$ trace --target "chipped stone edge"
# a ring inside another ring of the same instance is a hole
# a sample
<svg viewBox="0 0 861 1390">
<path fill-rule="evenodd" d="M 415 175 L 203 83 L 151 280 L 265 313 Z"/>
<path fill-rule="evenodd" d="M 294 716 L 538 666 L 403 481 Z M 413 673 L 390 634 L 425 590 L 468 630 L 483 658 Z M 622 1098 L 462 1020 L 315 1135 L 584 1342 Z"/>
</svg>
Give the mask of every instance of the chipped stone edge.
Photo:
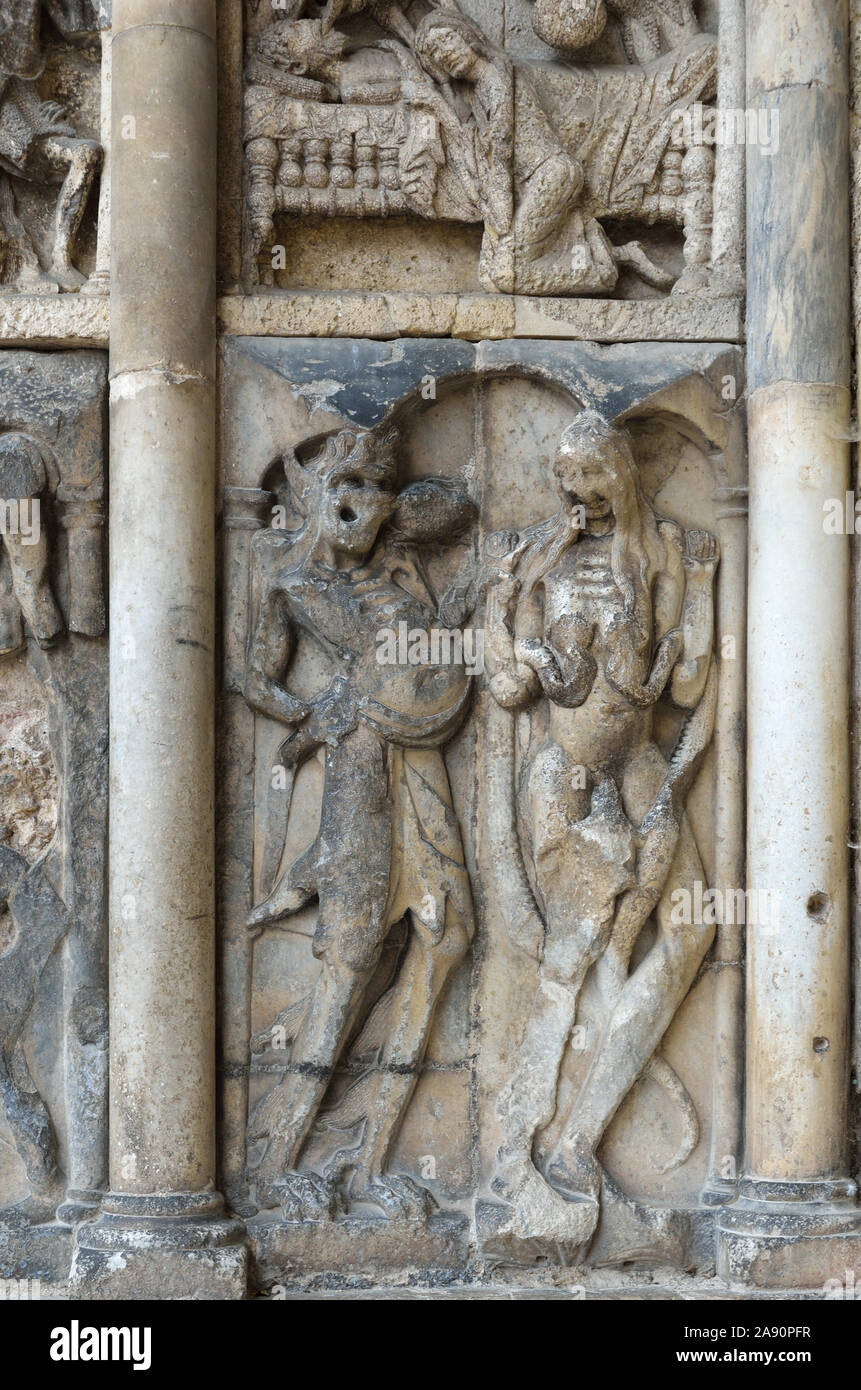
<svg viewBox="0 0 861 1390">
<path fill-rule="evenodd" d="M 273 294 L 222 296 L 218 302 L 218 331 L 235 336 L 307 336 L 385 338 L 398 337 L 451 337 L 472 340 L 542 337 L 604 342 L 650 341 L 743 342 L 743 302 L 737 299 L 668 299 L 637 301 L 542 299 L 532 297 L 452 293 L 434 295 L 415 293 L 285 291 Z"/>
<path fill-rule="evenodd" d="M 736 299 L 668 299 L 637 301 L 541 299 L 522 296 L 411 293 L 286 291 L 275 294 L 222 296 L 218 302 L 218 331 L 235 336 L 406 337 L 452 337 L 470 340 L 536 337 L 606 342 L 675 341 L 742 343 L 743 339 L 743 303 Z M 25 296 L 0 296 L 0 345 L 7 347 L 56 348 L 67 347 L 107 348 L 109 337 L 109 299 L 101 295 Z"/>
</svg>

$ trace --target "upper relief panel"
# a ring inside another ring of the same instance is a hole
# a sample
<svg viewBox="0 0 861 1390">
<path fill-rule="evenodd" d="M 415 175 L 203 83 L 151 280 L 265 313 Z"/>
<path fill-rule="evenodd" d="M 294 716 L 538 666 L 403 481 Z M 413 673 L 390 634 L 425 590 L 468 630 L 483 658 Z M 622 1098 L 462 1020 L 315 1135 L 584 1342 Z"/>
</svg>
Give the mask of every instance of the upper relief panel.
<svg viewBox="0 0 861 1390">
<path fill-rule="evenodd" d="M 245 285 L 287 288 L 448 291 L 536 296 L 638 299 L 728 291 L 734 286 L 712 274 L 715 150 L 703 137 L 703 108 L 716 98 L 718 73 L 717 7 L 684 0 L 519 0 L 504 7 L 500 0 L 290 0 L 247 0 L 244 37 Z"/>
<path fill-rule="evenodd" d="M 95 191 L 103 156 L 99 141 L 101 73 L 99 36 L 100 18 L 97 0 L 5 0 L 0 13 L 0 293 L 45 294 L 81 290 L 95 268 L 97 215 Z"/>
</svg>

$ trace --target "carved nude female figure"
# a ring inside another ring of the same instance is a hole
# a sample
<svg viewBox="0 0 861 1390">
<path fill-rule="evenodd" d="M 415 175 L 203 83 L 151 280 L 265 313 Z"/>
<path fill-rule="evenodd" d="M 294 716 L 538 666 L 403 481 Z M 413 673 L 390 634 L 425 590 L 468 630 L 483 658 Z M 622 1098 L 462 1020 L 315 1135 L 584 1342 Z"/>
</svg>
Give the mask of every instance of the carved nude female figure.
<svg viewBox="0 0 861 1390">
<path fill-rule="evenodd" d="M 546 701 L 545 720 L 536 722 L 521 768 L 518 812 L 544 926 L 539 983 L 522 1049 L 499 1109 L 503 1138 L 494 1190 L 514 1206 L 519 1234 L 548 1233 L 585 1242 L 595 1229 L 602 1176 L 595 1150 L 622 1101 L 653 1058 L 712 941 L 713 926 L 671 921 L 670 894 L 705 877 L 683 802 L 711 738 L 714 712 L 712 581 L 719 557 L 715 538 L 657 517 L 642 492 L 628 436 L 591 410 L 582 412 L 562 437 L 553 469 L 562 506 L 555 516 L 510 541 L 489 593 L 487 655 L 491 695 L 512 713 Z M 561 1127 L 561 1137 L 538 1171 L 533 1148 L 556 1113 L 558 1078 L 585 976 L 596 967 L 606 1020 L 580 1091 Z M 689 714 L 670 760 L 659 750 L 653 731 L 655 705 L 664 697 Z M 628 969 L 638 935 L 653 913 L 658 928 L 654 943 L 633 970 Z"/>
</svg>

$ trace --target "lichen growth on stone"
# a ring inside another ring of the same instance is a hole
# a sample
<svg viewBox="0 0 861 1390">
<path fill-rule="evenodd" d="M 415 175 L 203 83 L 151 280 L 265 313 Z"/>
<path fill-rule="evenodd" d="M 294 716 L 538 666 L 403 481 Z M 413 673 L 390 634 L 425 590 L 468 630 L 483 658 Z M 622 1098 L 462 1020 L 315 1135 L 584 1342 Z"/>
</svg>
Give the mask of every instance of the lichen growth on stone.
<svg viewBox="0 0 861 1390">
<path fill-rule="evenodd" d="M 28 678 L 22 678 L 20 667 L 4 673 L 4 698 L 0 699 L 0 843 L 7 844 L 32 863 L 38 859 L 52 840 L 57 824 L 58 794 L 57 778 L 49 745 L 45 712 Z"/>
</svg>

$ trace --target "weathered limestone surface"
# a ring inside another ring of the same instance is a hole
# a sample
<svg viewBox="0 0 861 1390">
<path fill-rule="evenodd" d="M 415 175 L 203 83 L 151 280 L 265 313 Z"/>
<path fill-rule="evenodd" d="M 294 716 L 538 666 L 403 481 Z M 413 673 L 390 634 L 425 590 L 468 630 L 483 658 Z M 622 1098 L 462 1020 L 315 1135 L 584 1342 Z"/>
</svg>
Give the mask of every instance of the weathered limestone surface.
<svg viewBox="0 0 861 1390">
<path fill-rule="evenodd" d="M 3 943 L 0 961 L 0 1073 L 3 1082 L 0 1255 L 4 1277 L 65 1279 L 69 1265 L 72 1225 L 84 1214 L 92 1215 L 105 1185 L 107 1145 L 107 951 L 104 893 L 107 779 L 107 662 L 103 576 L 105 359 L 101 354 L 4 352 L 0 356 L 0 490 L 4 502 L 4 531 L 0 547 L 0 616 L 3 686 L 3 838 L 0 847 Z"/>
<path fill-rule="evenodd" d="M 101 100 L 99 18 L 95 0 L 25 0 L 14 5 L 0 36 L 0 284 L 22 293 L 53 294 L 78 291 L 85 285 L 95 258 L 95 218 L 87 213 L 91 192 L 101 164 L 102 151 L 99 142 Z"/>
<path fill-rule="evenodd" d="M 727 245 L 741 221 L 740 155 L 721 157 L 716 187 L 714 153 L 689 124 L 718 92 L 732 106 L 741 90 L 737 5 L 703 6 L 699 17 L 687 0 L 650 0 L 618 7 L 543 5 L 441 7 L 429 1 L 405 8 L 395 2 L 328 6 L 321 19 L 303 2 L 276 13 L 248 4 L 244 36 L 236 15 L 221 28 L 223 60 L 232 66 L 245 51 L 243 118 L 246 217 L 245 284 L 398 291 L 417 278 L 421 289 L 444 279 L 446 289 L 578 296 L 610 292 L 635 301 L 674 294 L 740 295 L 740 247 Z M 235 208 L 243 193 L 235 156 L 237 89 L 225 86 L 228 198 Z M 639 240 L 623 239 L 633 227 Z M 415 219 L 426 223 L 417 238 Z"/>
<path fill-rule="evenodd" d="M 78 1229 L 71 1283 L 95 1297 L 236 1296 L 244 1290 L 245 1256 L 215 1188 L 213 843 L 213 557 L 215 201 L 215 76 L 214 5 L 203 0 L 189 7 L 166 0 L 119 0 L 112 15 L 111 510 L 111 707 L 110 890 L 112 1012 L 110 1186 L 98 1222 Z M 135 117 L 135 140 L 123 139 L 122 117 Z"/>
<path fill-rule="evenodd" d="M 663 341 L 740 342 L 743 328 L 740 304 L 732 299 L 711 299 L 695 309 L 683 298 L 628 302 L 587 299 L 560 299 L 476 294 L 360 293 L 326 293 L 304 292 L 222 297 L 218 302 L 218 324 L 225 334 L 254 336 L 261 333 L 302 337 L 312 331 L 331 337 L 453 337 L 476 341 L 514 336 L 575 339 L 612 342 Z"/>
<path fill-rule="evenodd" d="M 748 89 L 780 116 L 781 150 L 770 160 L 752 148 L 748 157 L 748 337 L 751 492 L 750 644 L 747 885 L 766 886 L 780 897 L 780 928 L 748 935 L 746 1159 L 740 1202 L 724 1213 L 718 1270 L 726 1277 L 786 1287 L 819 1280 L 840 1262 L 849 1269 L 861 1251 L 861 1225 L 848 1149 L 850 959 L 849 895 L 849 539 L 843 527 L 834 535 L 823 521 L 830 498 L 844 496 L 849 485 L 850 353 L 849 286 L 847 6 L 839 1 L 798 12 L 791 6 L 755 4 L 748 11 Z M 774 719 L 774 709 L 792 683 L 793 719 Z M 835 211 L 825 227 L 811 211 L 827 197 Z M 797 538 L 796 562 L 787 565 L 789 535 Z M 775 46 L 774 25 L 786 43 Z"/>
<path fill-rule="evenodd" d="M 599 650 L 566 694 L 559 672 L 538 695 L 535 731 L 515 750 L 512 706 L 497 613 L 509 555 L 551 545 L 559 441 L 616 421 L 614 448 L 630 449 L 643 478 L 645 517 L 683 515 L 688 534 L 663 519 L 658 534 L 696 548 L 680 566 L 679 612 L 718 565 L 719 498 L 745 495 L 739 428 L 723 392 L 742 394 L 739 357 L 731 347 L 559 347 L 551 343 L 294 342 L 260 338 L 227 342 L 222 397 L 227 640 L 221 725 L 224 1101 L 224 1186 L 247 1221 L 261 1279 L 283 1281 L 292 1271 L 467 1267 L 470 1258 L 532 1260 L 561 1246 L 578 1263 L 594 1240 L 598 1263 L 622 1262 L 638 1252 L 674 1263 L 709 1262 L 707 1187 L 716 1078 L 706 1044 L 716 1027 L 738 1034 L 739 1014 L 716 1002 L 714 973 L 699 969 L 715 928 L 674 927 L 669 916 L 672 805 L 687 805 L 706 870 L 691 843 L 691 878 L 712 884 L 716 850 L 712 776 L 726 834 L 741 840 L 738 650 L 716 670 L 709 663 L 711 625 L 697 598 L 688 642 L 699 648 L 683 717 L 662 715 L 659 745 L 669 752 L 683 730 L 664 810 L 653 810 L 658 860 L 644 841 L 652 897 L 630 897 L 629 951 L 662 893 L 679 972 L 672 996 L 659 938 L 636 959 L 653 1035 L 625 1033 L 626 1064 L 607 1062 L 613 1085 L 596 1087 L 594 1147 L 607 1128 L 600 1169 L 571 1169 L 564 1182 L 597 1184 L 580 1204 L 563 1199 L 550 1174 L 577 1151 L 578 1093 L 608 1022 L 627 1006 L 591 966 L 613 956 L 607 936 L 590 937 L 568 917 L 558 966 L 538 944 L 556 932 L 551 881 L 569 898 L 574 873 L 612 905 L 637 861 L 628 813 L 640 824 L 659 788 L 644 782 L 639 812 L 622 763 L 609 783 L 573 754 L 567 782 L 584 784 L 567 809 L 572 837 L 560 879 L 514 789 L 524 777 L 547 778 L 562 748 L 546 732 L 547 711 L 585 704 L 564 737 L 592 741 L 586 712 Z M 424 696 L 409 669 L 376 664 L 382 615 L 357 628 L 348 587 L 339 588 L 327 546 L 352 543 L 349 519 L 327 532 L 329 469 L 365 476 L 360 490 L 347 481 L 332 507 L 372 507 L 376 461 L 401 493 L 389 550 L 386 510 L 367 512 L 364 566 L 344 586 L 406 566 L 417 578 L 381 590 L 381 610 L 397 633 L 397 603 L 421 632 L 437 611 L 484 643 L 481 670 L 442 666 Z M 352 686 L 363 669 L 407 722 L 388 746 Z M 350 759 L 353 745 L 365 761 L 387 746 L 391 777 L 422 777 L 379 801 Z M 438 752 L 409 752 L 407 725 L 436 718 Z M 416 796 L 431 785 L 447 807 L 445 833 Z M 365 926 L 361 967 L 347 943 L 368 911 L 379 927 Z M 339 959 L 354 1003 L 338 1024 Z M 741 639 L 741 614 L 728 602 L 722 638 Z M 408 861 L 423 887 L 410 898 L 403 852 L 424 825 Z M 419 619 L 417 577 L 425 574 L 435 597 Z M 432 917 L 441 872 L 450 896 L 444 918 Z M 670 666 L 642 699 L 644 709 L 660 699 Z M 718 760 L 699 771 L 717 722 Z M 667 1029 L 695 977 L 698 981 L 672 1029 Z M 333 641 L 356 653 L 343 668 Z M 529 681 L 514 702 L 537 700 Z M 737 574 L 720 583 L 729 600 Z"/>
<path fill-rule="evenodd" d="M 861 1266 L 857 1126 L 859 971 L 857 890 L 861 674 L 851 392 L 860 285 L 859 0 L 28 0 L 0 14 L 0 1279 L 40 1280 L 52 1297 L 98 1299 L 386 1298 L 815 1299 Z"/>
</svg>

